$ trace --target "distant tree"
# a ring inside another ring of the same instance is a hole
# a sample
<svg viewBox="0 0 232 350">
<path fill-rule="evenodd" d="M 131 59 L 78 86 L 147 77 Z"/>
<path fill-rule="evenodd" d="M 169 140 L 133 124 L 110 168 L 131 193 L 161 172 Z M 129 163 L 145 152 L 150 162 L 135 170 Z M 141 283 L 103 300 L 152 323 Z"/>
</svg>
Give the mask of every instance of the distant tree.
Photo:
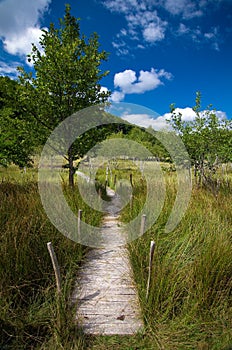
<svg viewBox="0 0 232 350">
<path fill-rule="evenodd" d="M 18 95 L 20 87 L 18 83 L 14 80 L 12 80 L 8 77 L 0 77 L 0 165 L 7 166 L 11 163 L 13 163 L 21 167 L 31 165 L 32 161 L 31 156 L 37 144 L 37 139 L 31 129 L 31 125 L 28 121 L 23 119 L 21 106 L 18 101 Z"/>
<path fill-rule="evenodd" d="M 197 91 L 196 98 L 196 104 L 193 108 L 196 115 L 193 121 L 185 121 L 181 113 L 177 113 L 174 105 L 171 105 L 171 119 L 168 121 L 181 137 L 190 156 L 194 169 L 194 173 L 198 178 L 200 183 L 208 184 L 212 183 L 212 177 L 215 172 L 218 165 L 223 162 L 227 162 L 232 160 L 232 124 L 231 120 L 219 118 L 215 110 L 212 110 L 212 106 L 210 106 L 205 110 L 201 112 L 201 94 Z"/>
<path fill-rule="evenodd" d="M 31 53 L 28 57 L 28 61 L 32 62 L 35 70 L 35 76 L 26 72 L 23 68 L 19 68 L 20 74 L 20 82 L 22 86 L 21 97 L 21 102 L 26 113 L 34 118 L 34 122 L 41 131 L 40 134 L 44 141 L 55 127 L 64 120 L 76 112 L 85 108 L 107 101 L 110 92 L 102 91 L 99 81 L 109 73 L 108 71 L 101 72 L 100 67 L 101 62 L 107 60 L 107 52 L 99 50 L 98 34 L 93 33 L 88 40 L 80 32 L 79 20 L 70 14 L 70 6 L 66 5 L 64 18 L 60 20 L 59 28 L 55 28 L 54 24 L 50 24 L 49 30 L 44 30 L 39 42 L 43 51 L 42 53 L 33 43 Z M 92 138 L 91 131 L 88 137 L 87 135 L 84 142 L 77 142 L 71 145 L 67 153 L 69 173 L 69 184 L 73 187 L 75 170 L 74 161 L 81 157 L 88 147 L 98 140 L 98 136 Z"/>
<path fill-rule="evenodd" d="M 156 132 L 150 125 L 148 128 L 144 128 L 136 126 L 133 126 L 127 137 L 141 144 L 145 147 L 156 157 L 160 159 L 166 159 L 169 155 L 165 148 L 162 144 L 156 137 L 157 130 Z"/>
</svg>

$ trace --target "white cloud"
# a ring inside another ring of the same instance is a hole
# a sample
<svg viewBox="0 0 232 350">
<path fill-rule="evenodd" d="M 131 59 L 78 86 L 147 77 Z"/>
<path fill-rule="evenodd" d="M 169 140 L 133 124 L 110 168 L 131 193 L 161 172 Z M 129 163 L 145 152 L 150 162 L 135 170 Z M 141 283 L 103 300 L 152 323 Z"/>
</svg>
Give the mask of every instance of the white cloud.
<svg viewBox="0 0 232 350">
<path fill-rule="evenodd" d="M 181 23 L 180 23 L 179 27 L 177 32 L 179 32 L 177 33 L 181 35 L 185 34 L 187 34 L 191 31 L 190 30 L 185 24 Z"/>
<path fill-rule="evenodd" d="M 228 119 L 227 116 L 227 114 L 225 112 L 221 111 L 215 111 L 216 116 L 220 119 L 218 120 L 223 120 Z"/>
<path fill-rule="evenodd" d="M 127 121 L 132 124 L 137 125 L 141 127 L 147 128 L 150 126 L 155 130 L 166 130 L 171 129 L 170 125 L 166 122 L 165 118 L 161 116 L 156 118 L 152 118 L 150 115 L 146 114 L 125 114 L 120 117 L 124 120 Z"/>
<path fill-rule="evenodd" d="M 180 113 L 182 115 L 182 119 L 187 122 L 192 121 L 195 119 L 196 115 L 192 108 L 188 107 L 184 108 L 176 108 L 175 111 L 178 115 Z M 159 118 L 163 118 L 165 120 L 169 120 L 171 116 L 171 113 L 167 113 L 162 116 Z"/>
<path fill-rule="evenodd" d="M 205 6 L 205 3 L 201 2 L 201 3 L 197 5 L 197 4 L 198 3 L 191 0 L 166 0 L 164 4 L 165 9 L 174 15 L 182 15 L 183 18 L 188 19 L 201 16 L 203 15 L 203 11 L 199 8 Z"/>
<path fill-rule="evenodd" d="M 104 6 L 113 12 L 117 12 L 125 14 L 131 13 L 133 9 L 136 11 L 146 10 L 147 6 L 148 6 L 150 1 L 148 0 L 149 1 L 126 0 L 128 1 L 122 0 L 103 0 L 102 2 Z"/>
<path fill-rule="evenodd" d="M 163 26 L 158 26 L 153 23 L 150 23 L 143 31 L 143 36 L 145 40 L 146 41 L 152 43 L 163 40 L 165 36 L 165 27 Z"/>
<path fill-rule="evenodd" d="M 172 78 L 172 74 L 163 70 L 163 69 L 159 71 L 152 68 L 151 71 L 145 71 L 141 70 L 138 77 L 136 76 L 136 72 L 132 70 L 126 70 L 122 72 L 115 74 L 114 79 L 114 84 L 115 88 L 119 88 L 121 91 L 114 91 L 113 97 L 122 100 L 126 94 L 142 94 L 146 92 L 146 91 L 150 91 L 155 89 L 159 86 L 163 84 L 161 78 L 165 78 L 169 80 Z"/>
<path fill-rule="evenodd" d="M 215 36 L 214 35 L 213 33 L 206 33 L 204 34 L 205 38 L 210 39 L 211 39 Z"/>
<path fill-rule="evenodd" d="M 171 113 L 167 113 L 161 116 L 154 118 L 147 114 L 135 114 L 125 113 L 120 117 L 124 120 L 128 121 L 128 122 L 139 126 L 142 127 L 148 128 L 150 126 L 155 130 L 170 130 L 172 129 L 170 125 L 167 121 L 171 118 Z M 181 113 L 184 121 L 189 122 L 194 120 L 196 116 L 196 114 L 193 110 L 192 108 L 188 107 L 184 108 L 176 108 L 176 113 Z M 215 113 L 219 119 L 224 120 L 222 119 L 227 119 L 226 113 L 221 111 L 215 111 Z M 206 113 L 203 110 L 202 114 Z"/>
<path fill-rule="evenodd" d="M 182 13 L 184 11 L 186 4 L 187 1 L 185 0 L 166 0 L 164 4 L 165 9 L 167 10 L 174 15 L 176 15 Z"/>
<path fill-rule="evenodd" d="M 180 113 L 182 116 L 182 120 L 188 122 L 194 121 L 195 117 L 196 119 L 196 114 L 194 110 L 190 107 L 187 107 L 183 108 L 176 108 L 175 111 L 178 115 Z M 227 119 L 227 116 L 225 112 L 221 111 L 213 111 L 220 120 Z M 164 123 L 166 120 L 170 120 L 171 117 L 171 113 L 167 113 L 162 116 L 159 117 L 161 122 L 162 119 Z M 202 111 L 201 113 L 200 111 L 200 115 L 203 116 L 205 115 L 206 111 Z"/>
<path fill-rule="evenodd" d="M 8 75 L 14 78 L 17 77 L 18 73 L 17 71 L 17 67 L 21 65 L 20 64 L 19 62 L 14 62 L 7 64 L 4 62 L 0 61 L 0 76 L 4 75 L 2 76 Z"/>
<path fill-rule="evenodd" d="M 127 23 L 127 28 L 123 28 L 116 36 L 118 41 L 114 40 L 114 46 L 117 50 L 116 44 L 120 45 L 120 39 L 127 37 L 127 39 L 140 41 L 140 45 L 144 44 L 148 45 L 164 39 L 168 23 L 162 20 L 152 2 L 148 0 L 141 1 L 133 0 L 104 0 L 103 5 L 113 12 L 123 14 Z M 125 54 L 124 50 L 119 54 Z M 122 48 L 120 46 L 119 50 Z"/>
<path fill-rule="evenodd" d="M 204 35 L 205 38 L 212 43 L 212 47 L 217 51 L 219 51 L 219 42 L 218 44 L 219 38 L 219 29 L 218 27 L 214 27 L 213 29 L 212 27 L 210 32 L 206 32 Z"/>
<path fill-rule="evenodd" d="M 126 71 L 115 74 L 114 79 L 114 86 L 116 87 L 120 87 L 124 92 L 128 92 L 128 88 L 130 88 L 132 83 L 134 83 L 135 82 L 137 78 L 136 77 L 136 72 L 132 70 L 124 70 Z"/>
<path fill-rule="evenodd" d="M 212 47 L 215 49 L 213 50 L 220 51 L 219 43 L 218 42 L 214 42 L 212 45 Z"/>
<path fill-rule="evenodd" d="M 112 45 L 116 50 L 116 54 L 120 56 L 125 56 L 129 54 L 129 49 L 128 51 L 127 45 L 125 41 L 121 40 L 120 41 L 118 40 L 119 41 L 114 41 L 113 40 Z"/>
<path fill-rule="evenodd" d="M 119 102 L 123 100 L 125 96 L 125 94 L 123 92 L 119 91 L 114 91 L 111 96 L 110 99 L 112 102 Z"/>
<path fill-rule="evenodd" d="M 134 40 L 139 38 L 137 36 L 140 32 L 145 42 L 152 43 L 164 39 L 167 26 L 167 22 L 162 20 L 157 14 L 157 10 L 150 11 L 146 10 L 144 11 L 139 11 L 136 13 L 129 13 L 126 17 L 128 24 L 128 28 L 129 28 L 128 32 Z"/>
<path fill-rule="evenodd" d="M 7 52 L 11 54 L 24 56 L 31 52 L 31 43 L 34 42 L 38 47 L 39 38 L 41 34 L 40 22 L 44 13 L 48 10 L 48 7 L 51 0 L 32 0 L 34 1 L 22 0 L 18 1 L 14 0 L 4 0 L 0 2 L 0 31 L 1 35 L 0 37 L 3 42 L 4 47 Z"/>
<path fill-rule="evenodd" d="M 11 35 L 9 39 L 5 39 L 4 42 L 4 47 L 7 52 L 14 55 L 19 55 L 21 56 L 29 54 L 31 51 L 31 46 L 33 42 L 40 50 L 42 49 L 39 43 L 39 39 L 42 34 L 42 32 L 40 28 L 34 27 L 29 27 L 25 29 L 26 30 L 18 33 L 17 32 L 13 35 Z"/>
<path fill-rule="evenodd" d="M 169 35 L 187 35 L 195 42 L 201 43 L 209 42 L 214 49 L 218 50 L 219 47 L 218 42 L 210 30 L 203 30 L 203 27 L 197 27 L 194 21 L 187 22 L 195 18 L 206 17 L 208 8 L 212 7 L 216 10 L 217 6 L 222 6 L 223 0 L 218 0 L 216 3 L 215 0 L 201 0 L 197 1 L 193 0 L 126 0 L 102 0 L 103 5 L 112 12 L 118 13 L 124 16 L 127 24 L 116 36 L 116 40 L 114 40 L 114 46 L 118 55 L 127 55 L 132 48 L 139 48 L 139 45 L 133 45 L 134 40 L 144 47 L 156 43 L 163 41 Z M 120 47 L 120 40 L 130 40 L 131 46 L 127 49 Z M 170 19 L 170 14 L 175 17 L 175 21 Z M 206 23 L 204 20 L 204 28 Z"/>
<path fill-rule="evenodd" d="M 107 87 L 101 86 L 100 91 L 101 92 L 107 93 L 109 91 Z"/>
</svg>

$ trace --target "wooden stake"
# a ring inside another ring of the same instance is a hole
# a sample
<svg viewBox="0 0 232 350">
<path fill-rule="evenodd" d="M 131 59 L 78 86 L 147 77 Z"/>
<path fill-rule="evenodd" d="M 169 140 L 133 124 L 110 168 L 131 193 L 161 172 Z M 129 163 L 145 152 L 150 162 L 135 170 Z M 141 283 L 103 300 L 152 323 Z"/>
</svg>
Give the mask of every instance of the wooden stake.
<svg viewBox="0 0 232 350">
<path fill-rule="evenodd" d="M 114 187 L 116 185 L 117 175 L 115 173 L 114 178 Z"/>
<path fill-rule="evenodd" d="M 134 209 L 133 208 L 133 196 L 131 193 L 130 198 L 130 210 Z"/>
<path fill-rule="evenodd" d="M 147 300 L 148 298 L 150 286 L 151 277 L 152 267 L 152 263 L 154 254 L 155 246 L 155 242 L 153 241 L 151 241 L 150 246 L 149 263 L 149 272 L 147 284 L 146 299 Z"/>
<path fill-rule="evenodd" d="M 78 211 L 78 235 L 80 238 L 81 230 L 80 228 L 81 224 L 82 215 L 82 211 L 80 208 Z"/>
<path fill-rule="evenodd" d="M 146 216 L 144 213 L 142 216 L 141 222 L 140 235 L 141 236 L 144 234 L 145 230 Z"/>
<path fill-rule="evenodd" d="M 62 293 L 61 292 L 61 284 L 60 269 L 58 263 L 57 258 L 55 253 L 51 242 L 48 242 L 47 245 L 48 250 L 51 258 L 53 267 L 55 274 L 57 289 L 58 294 Z"/>
</svg>

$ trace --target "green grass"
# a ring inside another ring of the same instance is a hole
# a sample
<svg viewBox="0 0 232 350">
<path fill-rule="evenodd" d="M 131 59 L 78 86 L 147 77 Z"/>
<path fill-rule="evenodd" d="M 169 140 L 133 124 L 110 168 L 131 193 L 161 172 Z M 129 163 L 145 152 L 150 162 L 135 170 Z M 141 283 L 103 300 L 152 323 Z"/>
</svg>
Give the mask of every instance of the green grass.
<svg viewBox="0 0 232 350">
<path fill-rule="evenodd" d="M 66 238 L 51 224 L 44 211 L 41 203 L 36 182 L 30 182 L 31 174 L 26 174 L 23 181 L 21 181 L 21 174 L 13 169 L 12 173 L 6 174 L 11 176 L 11 181 L 4 179 L 0 184 L 0 219 L 1 225 L 0 248 L 0 318 L 1 328 L 0 349 L 30 349 L 42 346 L 47 340 L 53 344 L 51 348 L 62 345 L 70 336 L 70 332 L 73 327 L 72 314 L 68 301 L 69 295 L 79 266 L 83 259 L 87 248 Z M 81 208 L 87 221 L 94 225 L 100 225 L 102 214 L 98 212 L 90 213 L 89 207 L 82 201 L 77 189 L 72 193 L 64 185 L 64 192 L 74 212 Z M 61 269 L 62 283 L 62 295 L 58 297 L 56 291 L 54 274 L 47 248 L 49 240 L 53 245 Z"/>
<path fill-rule="evenodd" d="M 232 239 L 232 193 L 228 190 L 219 192 L 216 197 L 208 191 L 194 188 L 188 210 L 179 226 L 171 233 L 164 233 L 164 225 L 170 213 L 175 196 L 174 186 L 171 186 L 171 175 L 166 175 L 167 185 L 166 203 L 161 215 L 153 227 L 142 237 L 129 245 L 130 255 L 147 329 L 153 335 L 154 349 L 225 349 L 232 344 L 232 261 L 231 257 Z M 122 217 L 123 221 L 128 222 L 133 216 L 133 210 L 137 212 L 141 210 L 143 201 L 141 199 L 146 193 L 139 183 L 135 189 L 135 207 L 131 212 L 129 207 L 125 208 Z M 148 268 L 149 245 L 151 240 L 155 240 L 156 244 L 150 292 L 148 300 L 145 299 Z"/>
<path fill-rule="evenodd" d="M 180 350 L 229 350 L 232 345 L 232 261 L 231 257 L 232 239 L 232 194 L 230 186 L 225 186 L 215 194 L 205 189 L 194 187 L 190 203 L 183 220 L 173 232 L 165 233 L 164 228 L 174 203 L 176 191 L 175 173 L 164 173 L 167 187 L 164 207 L 160 216 L 151 229 L 128 246 L 145 324 L 145 331 L 135 336 L 86 336 L 73 322 L 73 310 L 70 306 L 68 300 L 78 269 L 84 258 L 87 247 L 82 246 L 69 240 L 59 233 L 49 221 L 41 205 L 36 182 L 37 174 L 33 169 L 24 173 L 14 168 L 0 171 L 0 217 L 1 227 L 0 250 L 0 318 L 1 328 L 0 349 L 70 350 L 83 349 L 104 350 L 108 349 L 123 350 L 149 349 Z M 146 183 L 131 164 L 121 162 L 116 171 L 118 179 L 129 179 L 129 174 L 133 173 L 134 184 L 133 191 L 134 198 L 132 210 L 129 204 L 122 210 L 121 221 L 128 222 L 140 213 L 145 201 L 146 193 Z M 65 196 L 75 214 L 81 208 L 85 214 L 84 220 L 95 225 L 100 225 L 102 213 L 92 211 L 84 202 L 76 188 L 73 193 L 64 185 Z M 54 274 L 46 245 L 47 241 L 52 241 L 61 268 L 62 284 L 62 295 L 57 297 Z M 151 284 L 148 301 L 145 300 L 148 271 L 148 253 L 151 239 L 156 242 Z M 100 169 L 97 175 L 104 185 L 105 177 L 105 169 Z"/>
</svg>

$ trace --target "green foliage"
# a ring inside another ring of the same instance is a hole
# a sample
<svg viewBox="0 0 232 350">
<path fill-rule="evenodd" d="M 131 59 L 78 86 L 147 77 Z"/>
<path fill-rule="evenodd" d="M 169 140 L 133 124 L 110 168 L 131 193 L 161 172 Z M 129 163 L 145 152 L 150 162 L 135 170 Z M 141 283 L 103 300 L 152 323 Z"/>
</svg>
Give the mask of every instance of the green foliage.
<svg viewBox="0 0 232 350">
<path fill-rule="evenodd" d="M 69 116 L 81 109 L 103 102 L 107 99 L 109 93 L 101 92 L 101 87 L 99 83 L 102 77 L 106 76 L 108 72 L 101 73 L 99 68 L 101 61 L 106 60 L 107 56 L 105 51 L 99 51 L 99 46 L 98 37 L 95 32 L 86 43 L 86 37 L 80 35 L 79 20 L 70 15 L 70 7 L 66 6 L 64 19 L 60 19 L 60 26 L 57 30 L 52 23 L 48 30 L 44 30 L 40 40 L 40 44 L 44 52 L 43 53 L 33 44 L 31 53 L 28 58 L 33 62 L 35 73 L 35 78 L 28 74 L 21 68 L 20 82 L 30 91 L 25 91 L 27 101 L 30 102 L 31 110 L 34 108 L 35 117 L 42 120 L 47 129 L 52 129 Z"/>
<path fill-rule="evenodd" d="M 168 157 L 168 153 L 164 147 L 161 143 L 156 137 L 156 131 L 150 127 L 147 129 L 136 126 L 131 124 L 125 125 L 120 125 L 116 127 L 111 126 L 110 131 L 108 134 L 108 138 L 112 142 L 108 144 L 112 146 L 106 150 L 104 148 L 104 154 L 108 156 L 115 154 L 115 152 L 122 156 L 129 156 L 129 154 L 131 158 L 136 158 L 143 159 L 148 157 L 148 155 L 156 157 L 158 159 L 165 159 Z M 121 145 L 117 140 L 118 139 L 122 139 Z M 126 140 L 130 140 L 135 142 L 126 142 Z M 144 147 L 139 148 L 138 145 L 139 144 Z M 114 143 L 113 139 L 116 139 Z M 101 148 L 101 146 L 98 147 Z"/>
<path fill-rule="evenodd" d="M 31 164 L 31 156 L 37 143 L 37 140 L 32 131 L 31 124 L 27 120 L 23 119 L 23 111 L 18 101 L 18 97 L 20 88 L 19 84 L 15 81 L 7 77 L 0 77 L 0 165 L 6 166 L 13 163 L 21 167 Z"/>
<path fill-rule="evenodd" d="M 79 18 L 77 19 L 70 14 L 70 6 L 66 5 L 64 18 L 60 20 L 59 28 L 55 28 L 54 24 L 50 24 L 49 30 L 44 30 L 40 42 L 43 51 L 41 52 L 33 43 L 32 48 L 32 52 L 27 59 L 33 63 L 35 71 L 35 76 L 26 72 L 23 68 L 19 68 L 20 74 L 19 80 L 22 86 L 21 95 L 21 103 L 40 131 L 40 134 L 44 142 L 55 127 L 64 120 L 76 112 L 88 107 L 102 103 L 106 101 L 110 93 L 101 91 L 101 86 L 98 82 L 109 73 L 106 71 L 101 73 L 100 66 L 101 62 L 107 60 L 107 52 L 99 50 L 98 34 L 93 33 L 88 40 L 80 32 Z M 67 153 L 68 165 L 70 172 L 70 184 L 73 185 L 74 166 L 73 161 L 78 158 L 82 157 L 86 150 L 87 143 L 80 140 L 76 147 L 72 145 Z M 88 147 L 94 145 L 96 140 L 87 135 L 88 143 Z"/>
<path fill-rule="evenodd" d="M 210 105 L 205 111 L 201 111 L 201 96 L 199 92 L 196 95 L 196 104 L 193 108 L 196 114 L 196 116 L 193 121 L 184 121 L 182 114 L 175 111 L 175 106 L 171 104 L 171 110 L 172 116 L 169 122 L 182 138 L 193 164 L 195 169 L 195 175 L 199 175 L 199 183 L 204 183 L 208 184 L 212 183 L 214 174 L 218 165 L 224 162 L 232 161 L 232 124 L 231 120 L 219 118 L 214 110 L 212 110 Z"/>
<path fill-rule="evenodd" d="M 160 159 L 164 159 L 164 158 L 168 157 L 168 154 L 164 147 L 161 143 L 156 137 L 156 132 L 151 126 L 146 129 L 135 126 L 134 126 L 128 135 L 128 138 L 133 140 L 141 144 L 145 147 L 156 157 Z"/>
</svg>

